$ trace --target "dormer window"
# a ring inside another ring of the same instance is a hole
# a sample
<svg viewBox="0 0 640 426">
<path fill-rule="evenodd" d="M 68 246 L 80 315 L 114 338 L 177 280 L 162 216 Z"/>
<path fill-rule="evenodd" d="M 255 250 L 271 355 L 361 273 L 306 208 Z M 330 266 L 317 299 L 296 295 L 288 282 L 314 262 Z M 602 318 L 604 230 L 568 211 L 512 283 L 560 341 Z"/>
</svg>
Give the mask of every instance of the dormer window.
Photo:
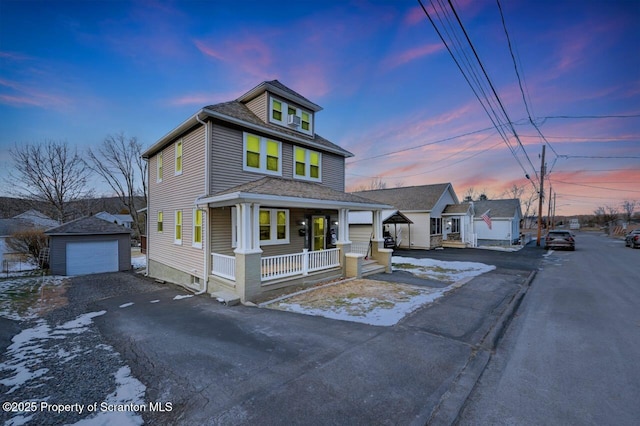
<svg viewBox="0 0 640 426">
<path fill-rule="evenodd" d="M 272 97 L 270 99 L 270 110 L 269 121 L 272 123 L 287 127 L 294 130 L 310 135 L 313 135 L 313 115 L 311 112 L 298 107 L 283 100 L 276 99 Z"/>
</svg>

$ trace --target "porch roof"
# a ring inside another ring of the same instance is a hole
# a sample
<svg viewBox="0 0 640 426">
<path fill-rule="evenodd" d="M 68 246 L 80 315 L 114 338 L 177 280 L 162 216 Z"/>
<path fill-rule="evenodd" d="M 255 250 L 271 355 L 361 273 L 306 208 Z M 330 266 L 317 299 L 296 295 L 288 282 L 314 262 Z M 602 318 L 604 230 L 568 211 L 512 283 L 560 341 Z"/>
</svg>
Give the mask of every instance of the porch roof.
<svg viewBox="0 0 640 426">
<path fill-rule="evenodd" d="M 465 215 L 469 213 L 473 205 L 469 203 L 461 203 L 459 204 L 448 204 L 445 208 L 442 213 L 443 216 L 460 215 Z M 473 212 L 470 213 L 473 215 Z"/>
<path fill-rule="evenodd" d="M 376 210 L 389 209 L 391 206 L 355 195 L 335 190 L 326 186 L 311 182 L 273 177 L 264 177 L 255 181 L 239 185 L 215 194 L 199 197 L 196 201 L 197 206 L 206 204 L 210 207 L 220 207 L 233 205 L 242 202 L 254 202 L 265 206 L 284 207 L 317 208 L 347 208 L 353 210 Z"/>
</svg>

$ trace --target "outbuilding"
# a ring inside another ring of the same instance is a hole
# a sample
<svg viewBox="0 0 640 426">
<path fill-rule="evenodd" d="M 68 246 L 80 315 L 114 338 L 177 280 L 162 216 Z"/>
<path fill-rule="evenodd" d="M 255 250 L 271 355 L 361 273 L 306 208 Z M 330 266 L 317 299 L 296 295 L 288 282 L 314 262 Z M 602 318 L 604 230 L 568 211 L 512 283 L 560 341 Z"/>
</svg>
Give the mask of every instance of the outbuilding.
<svg viewBox="0 0 640 426">
<path fill-rule="evenodd" d="M 47 230 L 45 234 L 49 236 L 50 258 L 51 273 L 58 275 L 80 275 L 131 270 L 131 230 L 124 227 L 92 216 L 78 219 L 64 224 L 58 227 Z"/>
</svg>

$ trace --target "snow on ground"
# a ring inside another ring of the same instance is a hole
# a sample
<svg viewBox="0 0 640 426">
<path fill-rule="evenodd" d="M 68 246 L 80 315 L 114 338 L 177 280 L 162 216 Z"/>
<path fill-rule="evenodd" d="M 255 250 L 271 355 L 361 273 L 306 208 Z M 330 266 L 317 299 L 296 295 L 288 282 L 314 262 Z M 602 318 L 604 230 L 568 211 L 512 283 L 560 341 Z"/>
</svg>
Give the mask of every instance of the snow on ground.
<svg viewBox="0 0 640 426">
<path fill-rule="evenodd" d="M 134 255 L 136 256 L 132 256 L 131 261 L 133 269 L 138 269 L 145 268 L 146 266 L 146 256 L 144 255 Z"/>
<path fill-rule="evenodd" d="M 55 306 L 51 301 L 57 291 L 60 292 L 65 281 L 65 278 L 60 276 L 33 276 L 29 277 L 15 277 L 5 280 L 0 280 L 0 316 L 17 321 L 36 319 L 41 311 Z M 39 302 L 48 302 L 46 306 Z"/>
<path fill-rule="evenodd" d="M 105 344 L 89 347 L 79 338 L 90 329 L 94 318 L 106 314 L 105 310 L 86 313 L 55 327 L 50 326 L 45 319 L 40 318 L 43 311 L 40 307 L 56 300 L 51 297 L 52 293 L 60 299 L 60 294 L 56 294 L 63 286 L 65 278 L 54 276 L 18 278 L 0 281 L 0 316 L 16 321 L 20 321 L 23 328 L 21 332 L 14 336 L 11 344 L 6 350 L 0 363 L 0 384 L 8 388 L 3 399 L 7 401 L 12 400 L 12 395 L 23 395 L 31 393 L 31 390 L 54 386 L 59 378 L 52 373 L 48 367 L 70 365 L 72 369 L 74 363 L 82 361 L 86 354 L 96 350 L 104 351 L 107 356 L 119 356 L 113 347 Z M 131 375 L 129 367 L 125 365 L 114 372 L 116 390 L 97 403 L 140 406 L 144 404 L 145 385 Z M 134 411 L 123 412 L 113 411 L 100 411 L 99 408 L 97 413 L 78 422 L 83 425 L 104 425 L 108 424 L 129 425 L 142 425 L 143 420 L 140 414 Z M 4 425 L 18 425 L 30 422 L 37 413 L 15 412 Z M 31 398 L 38 404 L 46 402 L 51 404 L 70 403 L 69 401 L 53 401 L 51 396 Z"/>
<path fill-rule="evenodd" d="M 392 326 L 408 314 L 423 305 L 434 301 L 449 292 L 465 284 L 474 277 L 486 272 L 493 270 L 495 266 L 474 262 L 448 262 L 429 259 L 419 259 L 393 256 L 392 260 L 395 270 L 404 270 L 419 277 L 447 282 L 451 284 L 443 288 L 438 288 L 364 279 L 348 280 L 302 291 L 263 303 L 260 307 L 265 307 L 316 316 L 380 326 Z"/>
<path fill-rule="evenodd" d="M 452 283 L 467 278 L 471 278 L 495 269 L 495 266 L 476 262 L 443 261 L 427 258 L 419 259 L 406 257 L 392 256 L 392 263 L 393 270 L 404 270 L 422 278 L 432 279 Z"/>
</svg>

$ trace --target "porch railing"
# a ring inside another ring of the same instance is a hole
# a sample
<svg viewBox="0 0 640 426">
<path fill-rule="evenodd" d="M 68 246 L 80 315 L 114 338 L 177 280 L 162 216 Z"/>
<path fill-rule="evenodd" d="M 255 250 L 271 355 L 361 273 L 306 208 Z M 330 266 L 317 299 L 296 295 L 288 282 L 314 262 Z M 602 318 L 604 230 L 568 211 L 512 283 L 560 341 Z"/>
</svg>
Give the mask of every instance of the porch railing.
<svg viewBox="0 0 640 426">
<path fill-rule="evenodd" d="M 352 240 L 351 247 L 351 252 L 354 253 L 360 254 L 364 256 L 367 256 L 369 248 L 369 242 L 353 241 Z"/>
<path fill-rule="evenodd" d="M 306 275 L 310 272 L 336 267 L 340 265 L 339 248 L 315 251 L 309 251 L 305 249 L 302 253 L 298 253 L 264 257 L 261 258 L 261 280 L 265 281 L 299 275 Z"/>
<path fill-rule="evenodd" d="M 235 280 L 235 270 L 236 260 L 234 256 L 224 255 L 216 253 L 212 253 L 212 274 L 215 275 L 232 280 Z"/>
</svg>

